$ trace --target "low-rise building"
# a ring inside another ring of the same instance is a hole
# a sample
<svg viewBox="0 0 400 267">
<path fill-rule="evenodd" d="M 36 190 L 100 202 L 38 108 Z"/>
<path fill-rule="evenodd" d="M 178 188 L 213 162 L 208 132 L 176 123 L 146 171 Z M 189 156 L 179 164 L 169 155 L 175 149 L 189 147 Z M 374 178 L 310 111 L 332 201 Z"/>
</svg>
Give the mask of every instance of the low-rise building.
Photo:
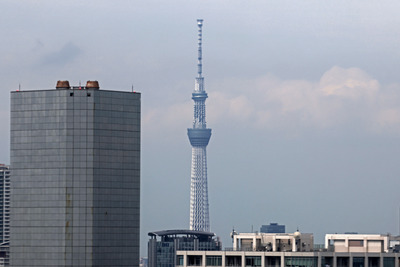
<svg viewBox="0 0 400 267">
<path fill-rule="evenodd" d="M 399 267 L 400 257 L 400 253 L 343 253 L 323 251 L 305 252 L 276 252 L 254 251 L 177 251 L 177 266 L 187 267 L 192 266 L 228 266 L 247 267 L 251 266 L 262 267 Z"/>
<path fill-rule="evenodd" d="M 147 234 L 151 237 L 148 243 L 148 267 L 173 267 L 177 265 L 176 260 L 176 251 L 180 250 L 191 251 L 222 251 L 221 243 L 214 233 L 208 232 L 189 230 L 165 230 L 163 231 L 151 232 Z"/>
<path fill-rule="evenodd" d="M 229 250 L 219 251 L 185 251 L 181 250 L 176 252 L 176 265 L 180 267 L 203 266 L 227 266 L 248 267 L 252 266 L 259 267 L 400 267 L 400 252 L 389 244 L 397 244 L 400 237 L 395 237 L 388 235 L 326 235 L 325 242 L 325 248 L 322 246 L 317 249 L 311 246 L 304 250 L 300 251 L 298 247 L 287 250 L 270 249 L 262 250 L 263 245 L 239 246 L 237 244 L 247 243 L 253 237 L 252 242 L 261 244 L 262 242 L 259 234 L 233 234 L 234 244 L 234 248 Z M 283 239 L 277 234 L 274 240 L 277 243 L 288 240 L 301 240 L 295 237 L 299 235 L 295 233 Z M 363 240 L 361 248 L 359 240 Z M 358 250 L 353 250 L 353 248 L 358 248 Z M 347 243 L 347 252 L 345 250 Z M 300 237 L 304 235 L 300 233 Z"/>
<path fill-rule="evenodd" d="M 313 249 L 313 242 L 314 244 L 313 234 L 307 233 L 302 233 L 298 232 L 292 233 L 283 233 L 279 234 L 269 233 L 240 233 L 238 234 L 234 232 L 232 233 L 233 245 L 233 250 L 248 251 L 274 251 L 272 252 L 283 251 L 289 252 L 312 251 Z"/>
<path fill-rule="evenodd" d="M 325 237 L 325 248 L 337 252 L 347 252 L 352 253 L 356 252 L 365 253 L 374 253 L 389 252 L 390 248 L 390 241 L 396 241 L 399 237 L 393 237 L 389 235 L 355 234 L 327 234 Z"/>
</svg>

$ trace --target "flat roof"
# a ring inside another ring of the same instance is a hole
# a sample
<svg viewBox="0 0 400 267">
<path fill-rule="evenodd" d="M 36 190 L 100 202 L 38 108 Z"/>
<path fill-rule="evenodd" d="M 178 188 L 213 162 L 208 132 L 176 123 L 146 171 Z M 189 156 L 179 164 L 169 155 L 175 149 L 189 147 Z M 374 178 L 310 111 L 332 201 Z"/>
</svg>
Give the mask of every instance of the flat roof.
<svg viewBox="0 0 400 267">
<path fill-rule="evenodd" d="M 166 230 L 150 232 L 147 234 L 150 236 L 167 236 L 186 235 L 205 236 L 215 236 L 215 233 L 209 232 L 192 230 L 182 229 L 177 229 L 175 230 Z"/>
</svg>

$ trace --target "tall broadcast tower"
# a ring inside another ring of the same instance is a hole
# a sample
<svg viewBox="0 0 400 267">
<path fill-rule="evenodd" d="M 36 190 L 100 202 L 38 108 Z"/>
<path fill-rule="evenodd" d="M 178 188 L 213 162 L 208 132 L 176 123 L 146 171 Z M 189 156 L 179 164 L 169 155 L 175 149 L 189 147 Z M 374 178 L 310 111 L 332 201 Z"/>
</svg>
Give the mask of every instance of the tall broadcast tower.
<svg viewBox="0 0 400 267">
<path fill-rule="evenodd" d="M 206 129 L 206 122 L 205 101 L 208 96 L 204 89 L 204 79 L 202 76 L 202 30 L 203 22 L 202 18 L 197 20 L 198 28 L 198 74 L 195 80 L 195 88 L 191 98 L 194 100 L 194 115 L 193 128 L 188 128 L 188 135 L 192 148 L 191 182 L 190 211 L 190 230 L 206 231 L 210 231 L 208 194 L 207 175 L 207 167 L 206 148 L 209 142 L 211 135 L 211 129 Z"/>
</svg>

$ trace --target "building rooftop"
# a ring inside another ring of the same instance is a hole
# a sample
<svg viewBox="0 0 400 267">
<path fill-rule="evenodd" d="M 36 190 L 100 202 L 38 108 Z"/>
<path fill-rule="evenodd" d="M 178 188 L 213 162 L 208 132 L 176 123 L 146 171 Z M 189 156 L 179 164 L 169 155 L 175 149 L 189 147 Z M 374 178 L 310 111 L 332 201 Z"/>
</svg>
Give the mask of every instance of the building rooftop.
<svg viewBox="0 0 400 267">
<path fill-rule="evenodd" d="M 166 230 L 151 232 L 148 233 L 148 235 L 153 237 L 156 236 L 175 236 L 179 235 L 196 236 L 215 236 L 215 233 L 209 232 L 192 230 L 182 229 L 178 229 L 176 230 Z"/>
</svg>

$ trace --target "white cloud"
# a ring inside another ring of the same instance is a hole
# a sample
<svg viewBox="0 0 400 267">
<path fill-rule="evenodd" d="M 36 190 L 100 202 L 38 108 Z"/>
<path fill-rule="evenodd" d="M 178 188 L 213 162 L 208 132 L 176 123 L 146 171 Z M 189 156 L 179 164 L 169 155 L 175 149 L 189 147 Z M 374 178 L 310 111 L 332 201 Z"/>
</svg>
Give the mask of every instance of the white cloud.
<svg viewBox="0 0 400 267">
<path fill-rule="evenodd" d="M 391 133 L 400 134 L 400 106 L 388 106 L 381 106 L 381 108 L 376 110 L 372 115 L 369 129 L 378 134 L 384 134 Z M 398 96 L 395 97 L 398 98 Z"/>
<path fill-rule="evenodd" d="M 366 73 L 361 70 L 357 68 L 353 68 L 345 69 L 335 66 L 330 70 L 325 73 L 321 78 L 319 84 L 320 90 L 327 95 L 339 96 L 344 98 L 348 98 L 357 99 L 361 97 L 374 97 L 379 89 L 379 85 L 378 81 L 371 78 Z"/>
<path fill-rule="evenodd" d="M 143 113 L 142 118 L 143 130 L 150 134 L 155 131 L 172 132 L 178 129 L 181 131 L 186 128 L 190 128 L 192 120 L 192 108 L 191 104 L 188 100 L 187 102 L 174 104 L 168 107 L 163 106 L 155 107 L 143 107 Z"/>
<path fill-rule="evenodd" d="M 235 125 L 240 123 L 243 127 L 261 129 L 271 129 L 289 131 L 316 130 L 343 127 L 360 127 L 364 131 L 378 133 L 400 133 L 400 108 L 393 99 L 400 98 L 399 85 L 392 85 L 391 89 L 383 88 L 378 81 L 359 68 L 343 68 L 335 66 L 323 74 L 319 81 L 295 80 L 282 80 L 269 74 L 252 80 L 225 80 L 216 85 L 210 85 L 209 97 L 207 104 L 207 112 L 208 124 L 212 129 L 212 126 L 223 122 L 228 122 Z M 144 124 L 170 126 L 179 124 L 179 128 L 184 125 L 190 126 L 189 121 L 193 117 L 191 107 L 192 103 L 186 102 L 167 107 L 158 107 L 150 108 L 144 118 Z M 212 88 L 219 88 L 219 91 L 212 91 Z"/>
</svg>

